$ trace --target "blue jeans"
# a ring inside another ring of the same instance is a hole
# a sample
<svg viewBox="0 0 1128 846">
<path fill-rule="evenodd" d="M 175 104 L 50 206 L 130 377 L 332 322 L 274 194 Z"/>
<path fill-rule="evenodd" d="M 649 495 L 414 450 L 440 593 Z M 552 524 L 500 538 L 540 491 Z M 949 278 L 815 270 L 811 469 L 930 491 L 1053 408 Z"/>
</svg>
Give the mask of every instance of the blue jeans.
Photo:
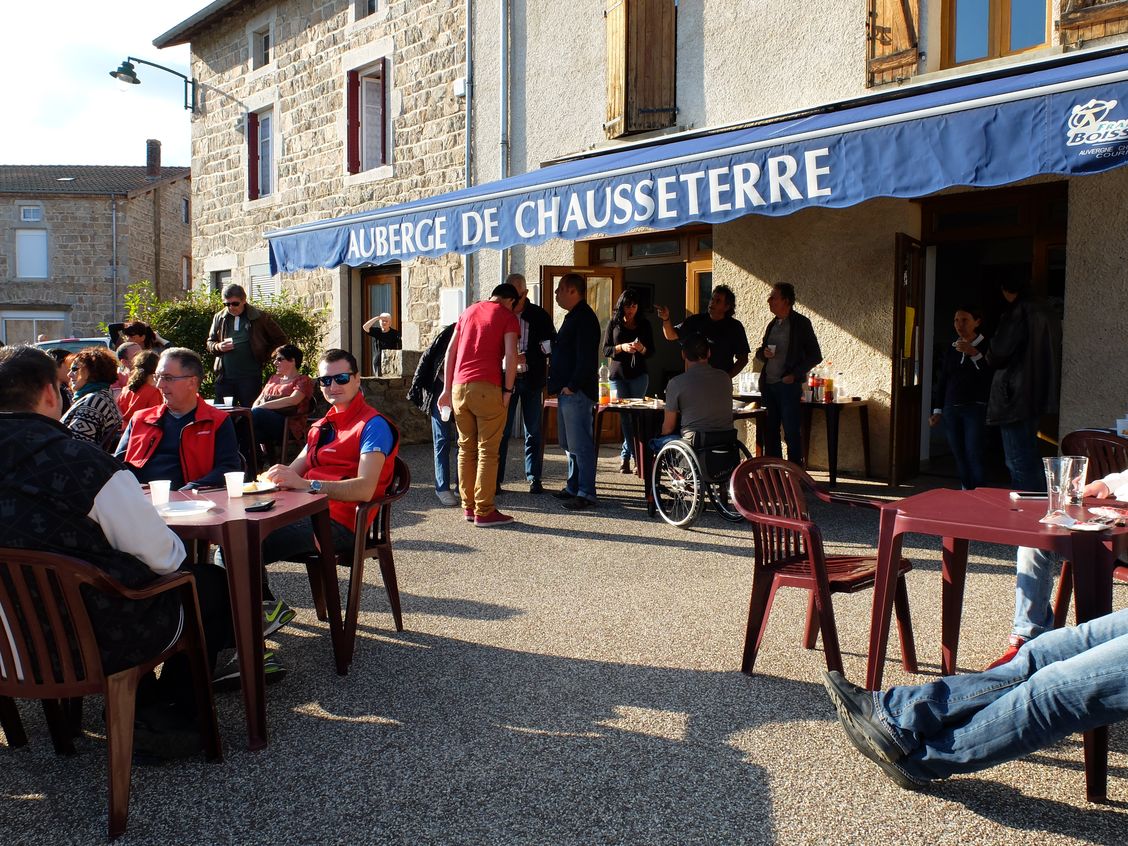
<svg viewBox="0 0 1128 846">
<path fill-rule="evenodd" d="M 593 415 L 594 401 L 581 392 L 559 395 L 557 421 L 559 445 L 568 457 L 568 475 L 565 489 L 568 493 L 594 501 L 596 497 L 596 452 L 593 434 Z"/>
<path fill-rule="evenodd" d="M 771 457 L 782 457 L 782 447 L 780 437 L 780 427 L 782 426 L 787 447 L 787 459 L 798 465 L 803 466 L 800 399 L 802 395 L 803 385 L 798 382 L 789 384 L 781 382 L 769 384 L 761 380 L 761 394 L 767 414 L 765 423 L 764 446 L 765 455 Z"/>
<path fill-rule="evenodd" d="M 963 489 L 975 489 L 983 484 L 984 476 L 983 450 L 984 446 L 986 409 L 985 402 L 944 406 L 941 418 L 957 467 Z"/>
<path fill-rule="evenodd" d="M 875 696 L 878 714 L 906 755 L 897 763 L 908 776 L 922 780 L 940 779 L 956 773 L 973 772 L 1020 757 L 1051 744 L 1068 735 L 1128 719 L 1128 610 L 1122 610 L 1078 626 L 1056 629 L 1024 645 L 1012 661 L 984 672 L 947 677 L 921 686 L 894 687 Z"/>
<path fill-rule="evenodd" d="M 458 481 L 457 452 L 451 462 L 451 451 L 457 449 L 458 435 L 452 412 L 450 420 L 443 422 L 441 418 L 437 402 L 432 404 L 430 413 L 434 453 L 435 492 L 447 490 L 458 491 Z"/>
<path fill-rule="evenodd" d="M 1051 605 L 1051 596 L 1055 577 L 1060 567 L 1060 559 L 1052 553 L 1035 548 L 1019 547 L 1016 560 L 1017 573 L 1015 609 L 1012 634 L 1030 640 L 1053 628 L 1053 613 Z"/>
<path fill-rule="evenodd" d="M 513 395 L 510 399 L 505 427 L 499 450 L 499 459 L 497 483 L 500 487 L 504 479 L 509 442 L 513 431 L 518 401 L 520 405 L 525 432 L 524 445 L 524 464 L 525 476 L 528 481 L 539 480 L 542 474 L 543 451 L 541 445 L 541 420 L 543 401 L 543 386 L 534 388 L 524 376 L 519 376 L 516 381 Z"/>
<path fill-rule="evenodd" d="M 630 379 L 611 380 L 611 388 L 616 391 L 619 398 L 641 398 L 645 397 L 648 384 L 648 374 L 644 373 Z M 634 421 L 630 414 L 621 414 L 620 419 L 623 437 L 621 452 L 621 459 L 626 460 L 636 453 L 635 444 Z"/>
<path fill-rule="evenodd" d="M 1046 491 L 1045 474 L 1037 439 L 1038 420 L 1035 418 L 999 425 L 1006 465 L 1010 473 L 1014 489 L 1021 491 Z"/>
<path fill-rule="evenodd" d="M 656 457 L 658 452 L 668 443 L 674 440 L 680 439 L 682 436 L 680 432 L 676 432 L 668 435 L 662 435 L 652 438 L 648 444 L 652 457 Z"/>
<path fill-rule="evenodd" d="M 260 443 L 281 444 L 284 431 L 288 422 L 287 418 L 275 411 L 260 407 L 252 408 L 252 419 L 256 438 Z"/>
</svg>

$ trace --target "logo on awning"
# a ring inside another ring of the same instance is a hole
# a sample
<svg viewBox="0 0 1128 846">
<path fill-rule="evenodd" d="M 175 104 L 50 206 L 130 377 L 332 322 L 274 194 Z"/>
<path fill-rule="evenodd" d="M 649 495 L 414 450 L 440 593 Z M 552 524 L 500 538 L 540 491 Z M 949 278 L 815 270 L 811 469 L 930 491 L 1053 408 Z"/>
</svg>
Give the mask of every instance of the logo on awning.
<svg viewBox="0 0 1128 846">
<path fill-rule="evenodd" d="M 1128 119 L 1107 120 L 1108 114 L 1118 105 L 1118 100 L 1099 100 L 1095 98 L 1084 104 L 1074 106 L 1068 119 L 1067 138 L 1067 146 L 1090 146 L 1128 140 Z"/>
</svg>

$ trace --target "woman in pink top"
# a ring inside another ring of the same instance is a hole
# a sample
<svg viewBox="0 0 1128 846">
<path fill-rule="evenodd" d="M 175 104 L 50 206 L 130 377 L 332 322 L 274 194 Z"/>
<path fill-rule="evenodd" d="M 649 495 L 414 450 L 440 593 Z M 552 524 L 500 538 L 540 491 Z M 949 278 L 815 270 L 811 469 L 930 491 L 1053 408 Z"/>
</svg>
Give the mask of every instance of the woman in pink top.
<svg viewBox="0 0 1128 846">
<path fill-rule="evenodd" d="M 132 368 L 126 385 L 117 399 L 117 404 L 123 419 L 123 426 L 127 426 L 135 413 L 146 408 L 162 404 L 164 398 L 156 387 L 154 375 L 159 361 L 159 355 L 152 351 L 141 351 L 132 359 Z"/>
<path fill-rule="evenodd" d="M 290 427 L 290 438 L 296 438 L 299 443 L 304 443 L 308 427 L 307 420 L 314 387 L 311 378 L 298 372 L 304 357 L 302 351 L 292 344 L 284 344 L 273 351 L 272 357 L 276 373 L 270 376 L 252 407 L 253 422 L 257 440 L 265 445 L 280 447 L 285 425 Z"/>
</svg>

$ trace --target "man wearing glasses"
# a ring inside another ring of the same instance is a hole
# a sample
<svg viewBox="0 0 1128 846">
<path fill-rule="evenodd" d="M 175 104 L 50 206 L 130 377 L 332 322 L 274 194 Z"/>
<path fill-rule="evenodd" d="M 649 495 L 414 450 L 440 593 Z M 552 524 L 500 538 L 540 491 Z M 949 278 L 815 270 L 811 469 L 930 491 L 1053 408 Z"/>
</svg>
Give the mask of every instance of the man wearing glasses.
<svg viewBox="0 0 1128 846">
<path fill-rule="evenodd" d="M 234 428 L 227 414 L 212 407 L 199 396 L 198 391 L 203 374 L 202 360 L 195 351 L 184 348 L 171 348 L 162 353 L 154 378 L 164 403 L 136 412 L 122 436 L 115 452 L 141 482 L 169 479 L 173 488 L 223 486 L 223 473 L 242 469 Z"/>
<path fill-rule="evenodd" d="M 263 380 L 263 368 L 268 363 L 272 351 L 288 341 L 287 336 L 269 316 L 247 302 L 245 290 L 237 284 L 229 284 L 223 289 L 224 308 L 214 316 L 206 343 L 207 351 L 215 356 L 216 383 L 215 388 L 217 397 L 234 397 L 237 405 L 250 407 L 261 391 Z"/>
</svg>

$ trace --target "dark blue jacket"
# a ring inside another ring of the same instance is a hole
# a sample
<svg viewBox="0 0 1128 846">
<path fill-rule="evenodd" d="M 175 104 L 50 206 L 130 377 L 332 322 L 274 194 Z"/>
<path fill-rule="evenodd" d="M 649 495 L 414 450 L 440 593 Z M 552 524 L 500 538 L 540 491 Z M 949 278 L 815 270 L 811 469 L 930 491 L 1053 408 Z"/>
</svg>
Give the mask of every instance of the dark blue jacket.
<svg viewBox="0 0 1128 846">
<path fill-rule="evenodd" d="M 601 336 L 598 318 L 586 300 L 582 300 L 566 315 L 552 347 L 548 387 L 549 394 L 558 394 L 565 386 L 575 393 L 581 391 L 593 401 L 598 401 L 598 366 Z"/>
</svg>

